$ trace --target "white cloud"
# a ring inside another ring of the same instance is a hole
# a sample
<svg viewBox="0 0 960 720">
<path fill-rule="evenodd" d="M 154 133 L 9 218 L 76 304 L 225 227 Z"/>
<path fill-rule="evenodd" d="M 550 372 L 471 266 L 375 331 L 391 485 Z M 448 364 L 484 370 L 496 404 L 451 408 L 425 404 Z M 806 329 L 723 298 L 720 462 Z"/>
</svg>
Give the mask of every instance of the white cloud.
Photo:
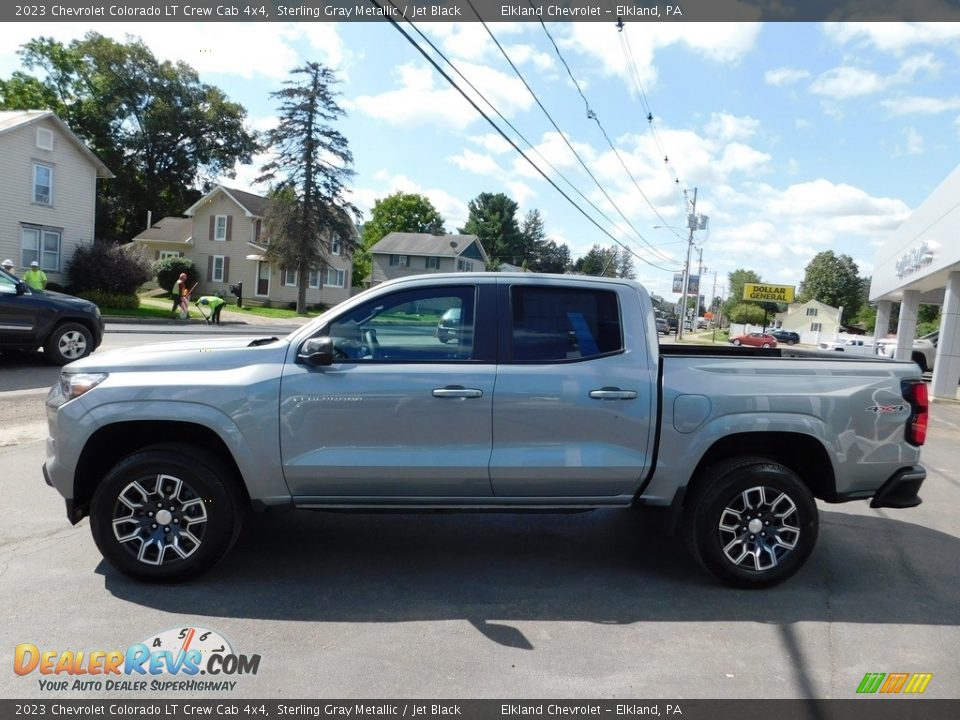
<svg viewBox="0 0 960 720">
<path fill-rule="evenodd" d="M 794 84 L 811 76 L 808 70 L 799 69 L 784 67 L 765 72 L 764 79 L 767 84 L 778 86 L 782 86 Z"/>
<path fill-rule="evenodd" d="M 906 143 L 906 153 L 909 155 L 918 155 L 923 154 L 924 150 L 923 143 L 923 138 L 914 127 L 909 127 L 905 129 Z"/>
<path fill-rule="evenodd" d="M 482 119 L 473 107 L 454 89 L 447 87 L 437 88 L 437 78 L 429 67 L 410 63 L 400 66 L 394 71 L 399 77 L 401 87 L 375 95 L 356 97 L 353 102 L 358 109 L 370 116 L 394 125 L 420 125 L 426 123 L 458 131 Z M 507 117 L 530 107 L 533 99 L 520 80 L 485 66 L 460 63 L 460 70 L 487 99 Z M 463 87 L 479 107 L 489 112 L 489 107 L 469 88 Z"/>
<path fill-rule="evenodd" d="M 802 130 L 809 128 L 811 126 L 810 122 L 805 119 L 801 118 L 797 118 L 794 123 L 795 128 Z"/>
<path fill-rule="evenodd" d="M 823 30 L 828 38 L 840 44 L 854 43 L 872 46 L 880 50 L 900 54 L 915 46 L 955 46 L 960 40 L 960 24 L 941 22 L 916 23 L 890 22 L 862 23 L 856 22 L 824 23 Z M 914 4 L 911 8 L 915 14 L 922 14 Z"/>
<path fill-rule="evenodd" d="M 513 150 L 512 146 L 500 135 L 495 133 L 487 133 L 487 134 L 476 136 L 468 136 L 467 139 L 479 145 L 488 151 L 497 154 L 502 154 Z"/>
<path fill-rule="evenodd" d="M 420 184 L 403 174 L 391 174 L 384 169 L 374 173 L 374 178 L 380 184 L 375 188 L 353 188 L 347 197 L 368 217 L 375 201 L 396 192 L 416 193 L 426 196 L 444 219 L 447 232 L 455 233 L 457 228 L 464 224 L 468 216 L 468 209 L 467 205 L 446 191 L 438 188 L 423 188 Z"/>
<path fill-rule="evenodd" d="M 909 96 L 882 101 L 881 105 L 894 115 L 919 114 L 937 114 L 960 109 L 960 96 L 939 98 L 933 97 Z"/>
<path fill-rule="evenodd" d="M 841 66 L 827 71 L 816 78 L 810 85 L 810 92 L 814 94 L 840 100 L 874 94 L 886 90 L 894 85 L 912 82 L 920 72 L 937 73 L 942 65 L 929 53 L 906 58 L 894 74 L 884 76 L 872 71 L 850 66 Z"/>
<path fill-rule="evenodd" d="M 721 171 L 726 175 L 733 172 L 752 173 L 757 172 L 771 161 L 771 155 L 757 151 L 741 143 L 731 143 L 725 146 L 719 162 Z"/>
<path fill-rule="evenodd" d="M 759 127 L 759 120 L 749 116 L 738 117 L 728 113 L 712 113 L 711 118 L 706 127 L 706 133 L 710 136 L 716 137 L 719 141 L 727 141 L 744 139 L 754 135 Z"/>
</svg>

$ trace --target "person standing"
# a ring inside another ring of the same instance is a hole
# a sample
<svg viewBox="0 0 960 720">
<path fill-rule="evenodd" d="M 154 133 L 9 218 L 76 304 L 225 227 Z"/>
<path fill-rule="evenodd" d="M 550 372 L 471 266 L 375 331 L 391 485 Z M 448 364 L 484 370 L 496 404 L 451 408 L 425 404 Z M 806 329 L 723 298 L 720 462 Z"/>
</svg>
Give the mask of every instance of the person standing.
<svg viewBox="0 0 960 720">
<path fill-rule="evenodd" d="M 179 311 L 187 312 L 185 297 L 188 297 L 189 292 L 186 285 L 187 281 L 187 277 L 186 273 L 181 273 L 171 291 L 173 298 L 173 304 L 171 310 L 171 316 L 175 319 Z"/>
<path fill-rule="evenodd" d="M 5 259 L 0 265 L 5 270 L 19 280 L 20 279 L 16 276 L 14 262 L 10 259 Z"/>
<path fill-rule="evenodd" d="M 23 281 L 29 286 L 34 289 L 41 290 L 45 289 L 48 281 L 45 273 L 40 269 L 37 260 L 30 263 L 30 269 L 24 274 Z"/>
</svg>

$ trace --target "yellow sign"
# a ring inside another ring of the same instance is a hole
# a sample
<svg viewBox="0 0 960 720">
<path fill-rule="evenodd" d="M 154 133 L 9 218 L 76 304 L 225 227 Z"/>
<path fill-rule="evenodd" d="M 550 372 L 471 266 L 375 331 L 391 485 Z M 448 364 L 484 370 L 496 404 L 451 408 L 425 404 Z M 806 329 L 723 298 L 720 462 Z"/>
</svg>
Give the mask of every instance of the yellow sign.
<svg viewBox="0 0 960 720">
<path fill-rule="evenodd" d="M 744 288 L 743 299 L 750 301 L 792 303 L 794 299 L 795 290 L 795 286 L 783 285 L 773 285 L 754 283 L 745 283 Z"/>
</svg>

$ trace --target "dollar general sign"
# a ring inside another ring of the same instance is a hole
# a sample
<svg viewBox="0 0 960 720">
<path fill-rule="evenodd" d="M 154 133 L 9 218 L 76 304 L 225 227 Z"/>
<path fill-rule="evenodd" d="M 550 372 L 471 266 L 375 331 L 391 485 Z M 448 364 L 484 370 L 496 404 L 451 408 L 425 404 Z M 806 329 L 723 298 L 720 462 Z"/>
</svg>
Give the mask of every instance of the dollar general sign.
<svg viewBox="0 0 960 720">
<path fill-rule="evenodd" d="M 744 288 L 743 299 L 750 301 L 792 303 L 794 299 L 795 286 L 785 285 L 773 285 L 753 283 L 745 283 Z"/>
</svg>

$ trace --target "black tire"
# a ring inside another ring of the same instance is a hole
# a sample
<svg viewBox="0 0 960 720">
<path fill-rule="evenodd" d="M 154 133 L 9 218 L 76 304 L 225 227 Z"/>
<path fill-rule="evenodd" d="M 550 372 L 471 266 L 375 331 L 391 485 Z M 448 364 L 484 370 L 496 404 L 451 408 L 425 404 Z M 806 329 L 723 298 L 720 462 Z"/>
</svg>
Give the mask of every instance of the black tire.
<svg viewBox="0 0 960 720">
<path fill-rule="evenodd" d="M 809 557 L 816 543 L 819 524 L 816 503 L 809 489 L 793 471 L 783 465 L 758 457 L 745 457 L 722 461 L 708 470 L 686 504 L 684 518 L 684 536 L 691 553 L 704 568 L 726 584 L 743 588 L 765 588 L 781 583 L 797 572 Z"/>
<path fill-rule="evenodd" d="M 48 360 L 54 364 L 61 366 L 87 356 L 94 350 L 92 335 L 86 327 L 78 323 L 67 322 L 57 325 L 44 344 L 44 353 Z"/>
<path fill-rule="evenodd" d="M 762 346 L 762 348 L 769 348 L 771 347 L 769 343 L 763 343 Z"/>
<path fill-rule="evenodd" d="M 739 339 L 735 339 L 731 341 L 734 346 L 739 346 L 741 345 L 741 341 Z"/>
<path fill-rule="evenodd" d="M 233 476 L 215 456 L 189 444 L 153 445 L 129 455 L 113 467 L 96 489 L 91 505 L 90 522 L 92 535 L 102 555 L 119 571 L 133 578 L 154 582 L 181 582 L 205 572 L 224 556 L 238 537 L 243 521 L 244 503 Z M 165 507 L 155 504 L 159 499 Z"/>
</svg>

